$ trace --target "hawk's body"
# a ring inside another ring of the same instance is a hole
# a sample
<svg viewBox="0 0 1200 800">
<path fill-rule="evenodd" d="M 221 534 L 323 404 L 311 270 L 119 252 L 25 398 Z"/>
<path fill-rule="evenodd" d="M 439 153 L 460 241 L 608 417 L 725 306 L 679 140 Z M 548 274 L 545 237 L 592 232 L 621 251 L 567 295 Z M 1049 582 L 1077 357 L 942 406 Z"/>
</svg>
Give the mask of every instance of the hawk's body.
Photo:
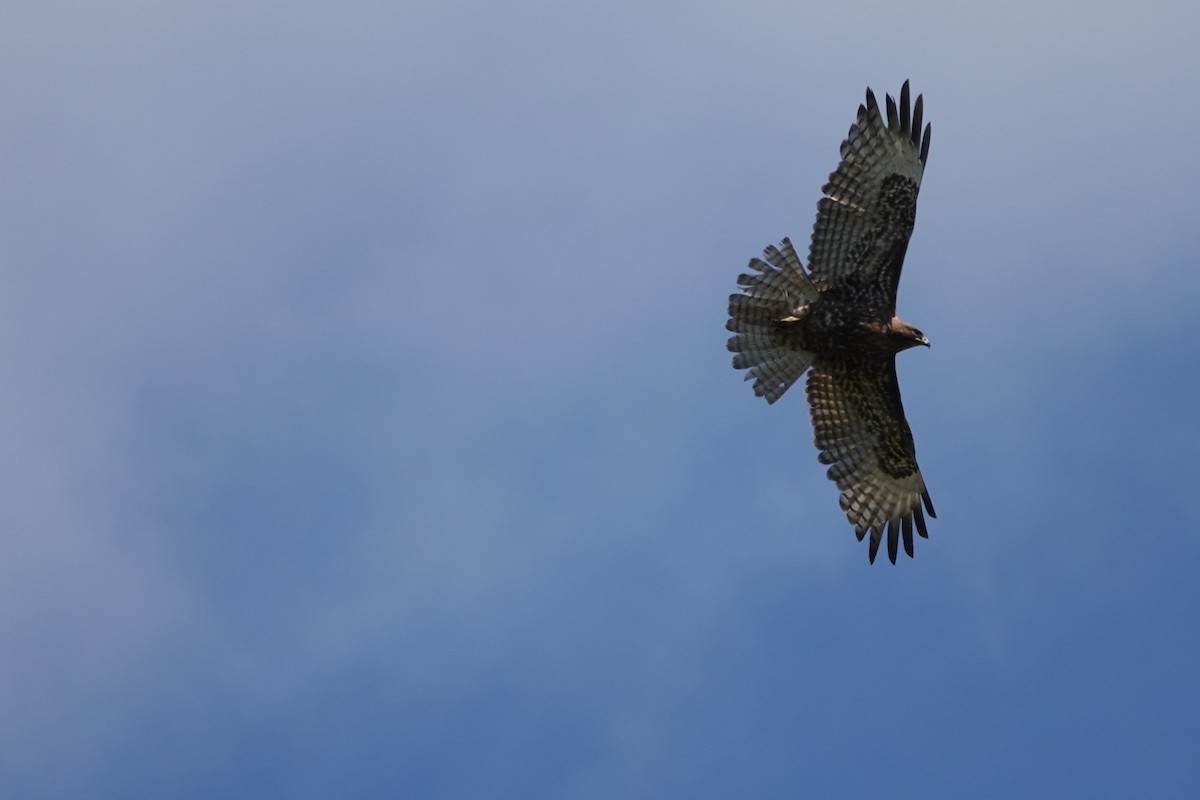
<svg viewBox="0 0 1200 800">
<path fill-rule="evenodd" d="M 860 539 L 870 531 L 869 559 L 873 562 L 886 529 L 890 561 L 895 562 L 901 535 L 906 554 L 913 555 L 913 524 L 921 536 L 927 536 L 923 510 L 936 516 L 917 463 L 912 436 L 903 411 L 895 369 L 894 354 L 929 340 L 895 314 L 898 281 L 915 218 L 916 202 L 929 147 L 930 128 L 921 129 L 923 101 L 920 95 L 910 110 L 909 85 L 905 81 L 898 106 L 888 95 L 886 123 L 870 89 L 841 149 L 842 161 L 823 188 L 809 253 L 808 273 L 788 238 L 749 263 L 753 272 L 738 277 L 741 293 L 730 296 L 728 329 L 736 334 L 728 342 L 735 368 L 747 369 L 756 394 L 773 403 L 808 369 L 807 392 L 820 462 L 831 465 L 828 474 L 841 490 L 840 502 Z"/>
</svg>

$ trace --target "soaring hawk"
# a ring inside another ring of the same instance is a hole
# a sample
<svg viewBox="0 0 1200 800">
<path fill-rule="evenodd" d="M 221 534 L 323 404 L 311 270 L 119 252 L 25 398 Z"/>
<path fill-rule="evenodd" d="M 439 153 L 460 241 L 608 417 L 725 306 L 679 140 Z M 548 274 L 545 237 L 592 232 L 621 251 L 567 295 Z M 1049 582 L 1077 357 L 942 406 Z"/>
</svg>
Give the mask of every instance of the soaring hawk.
<svg viewBox="0 0 1200 800">
<path fill-rule="evenodd" d="M 735 369 L 746 369 L 756 394 L 773 404 L 808 369 L 807 394 L 819 458 L 840 490 L 840 503 L 860 540 L 869 532 L 869 558 L 872 564 L 886 530 L 889 559 L 895 564 L 899 539 L 908 555 L 913 556 L 913 528 L 928 537 L 923 511 L 936 515 L 916 460 L 912 434 L 904 414 L 895 368 L 896 353 L 930 341 L 918 330 L 896 316 L 897 286 L 914 222 L 917 197 L 930 143 L 930 125 L 922 131 L 923 99 L 919 94 L 911 107 L 908 81 L 904 82 L 898 104 L 886 95 L 886 123 L 871 89 L 840 149 L 841 161 L 821 191 L 806 272 L 789 238 L 765 249 L 763 260 L 751 259 L 748 273 L 738 276 L 739 293 L 730 296 L 727 329 L 735 334 L 727 341 Z"/>
</svg>

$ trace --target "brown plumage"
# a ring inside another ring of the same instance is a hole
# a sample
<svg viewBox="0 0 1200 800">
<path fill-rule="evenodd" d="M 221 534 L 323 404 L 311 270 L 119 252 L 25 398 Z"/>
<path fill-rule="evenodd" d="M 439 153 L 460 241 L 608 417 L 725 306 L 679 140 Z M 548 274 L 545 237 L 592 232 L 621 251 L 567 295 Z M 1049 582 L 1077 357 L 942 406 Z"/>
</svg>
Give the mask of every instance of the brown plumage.
<svg viewBox="0 0 1200 800">
<path fill-rule="evenodd" d="M 886 122 L 870 88 L 841 149 L 841 161 L 821 191 L 806 272 L 790 240 L 765 249 L 763 260 L 751 259 L 749 272 L 738 277 L 740 292 L 729 297 L 728 349 L 734 352 L 733 367 L 746 370 L 757 394 L 773 404 L 808 369 L 807 393 L 819 459 L 841 492 L 840 503 L 860 540 L 870 532 L 869 559 L 873 563 L 885 531 L 890 561 L 895 563 L 900 540 L 910 558 L 913 554 L 913 530 L 927 538 L 925 515 L 936 516 L 915 457 L 913 438 L 903 410 L 895 368 L 895 353 L 929 343 L 922 333 L 895 315 L 897 287 L 915 216 L 916 203 L 930 142 L 930 125 L 922 130 L 923 98 L 919 94 L 911 107 L 908 81 L 904 82 L 898 104 L 886 95 Z"/>
</svg>

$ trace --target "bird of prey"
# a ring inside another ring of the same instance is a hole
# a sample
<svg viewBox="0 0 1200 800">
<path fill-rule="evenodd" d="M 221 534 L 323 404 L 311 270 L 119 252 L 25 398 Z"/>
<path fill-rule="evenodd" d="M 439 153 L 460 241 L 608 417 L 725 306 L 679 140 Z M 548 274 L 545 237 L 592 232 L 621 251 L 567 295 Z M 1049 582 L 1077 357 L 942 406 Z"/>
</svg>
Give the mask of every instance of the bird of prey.
<svg viewBox="0 0 1200 800">
<path fill-rule="evenodd" d="M 860 540 L 869 533 L 869 561 L 873 563 L 885 531 L 889 558 L 894 565 L 901 537 L 906 554 L 913 556 L 913 527 L 923 538 L 928 536 L 923 510 L 937 516 L 916 460 L 912 434 L 904 414 L 895 367 L 896 353 L 930 341 L 916 328 L 896 316 L 897 284 L 914 224 L 916 203 L 930 142 L 930 125 L 922 129 L 923 99 L 920 94 L 910 106 L 909 82 L 904 82 L 898 103 L 886 95 L 886 121 L 870 88 L 840 149 L 841 161 L 821 191 L 809 252 L 807 273 L 789 239 L 765 249 L 763 259 L 751 259 L 748 272 L 737 277 L 740 292 L 729 297 L 728 349 L 734 353 L 733 367 L 746 370 L 756 395 L 774 404 L 807 369 L 807 395 L 820 463 L 830 465 L 828 476 L 840 489 L 840 504 Z"/>
</svg>

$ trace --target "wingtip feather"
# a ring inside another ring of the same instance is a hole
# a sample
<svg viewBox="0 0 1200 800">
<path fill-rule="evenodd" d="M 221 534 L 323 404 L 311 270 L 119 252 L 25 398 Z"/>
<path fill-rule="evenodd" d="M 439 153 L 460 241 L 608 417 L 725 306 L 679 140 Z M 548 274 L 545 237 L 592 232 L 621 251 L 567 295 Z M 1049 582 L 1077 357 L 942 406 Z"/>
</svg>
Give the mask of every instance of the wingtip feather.
<svg viewBox="0 0 1200 800">
<path fill-rule="evenodd" d="M 885 97 L 887 116 L 887 123 L 889 128 L 893 129 L 899 127 L 899 122 L 896 104 L 891 95 L 887 94 Z"/>
<path fill-rule="evenodd" d="M 913 109 L 910 131 L 913 143 L 917 147 L 921 147 L 921 139 L 923 116 L 923 95 L 917 95 Z"/>
<path fill-rule="evenodd" d="M 879 107 L 876 97 L 872 90 L 868 87 L 866 91 L 866 106 L 860 106 L 860 115 L 865 115 L 864 121 L 868 121 L 872 119 L 882 120 Z"/>
<path fill-rule="evenodd" d="M 923 538 L 928 538 L 926 523 L 920 506 L 916 506 L 913 510 L 914 519 L 919 535 Z"/>
</svg>

